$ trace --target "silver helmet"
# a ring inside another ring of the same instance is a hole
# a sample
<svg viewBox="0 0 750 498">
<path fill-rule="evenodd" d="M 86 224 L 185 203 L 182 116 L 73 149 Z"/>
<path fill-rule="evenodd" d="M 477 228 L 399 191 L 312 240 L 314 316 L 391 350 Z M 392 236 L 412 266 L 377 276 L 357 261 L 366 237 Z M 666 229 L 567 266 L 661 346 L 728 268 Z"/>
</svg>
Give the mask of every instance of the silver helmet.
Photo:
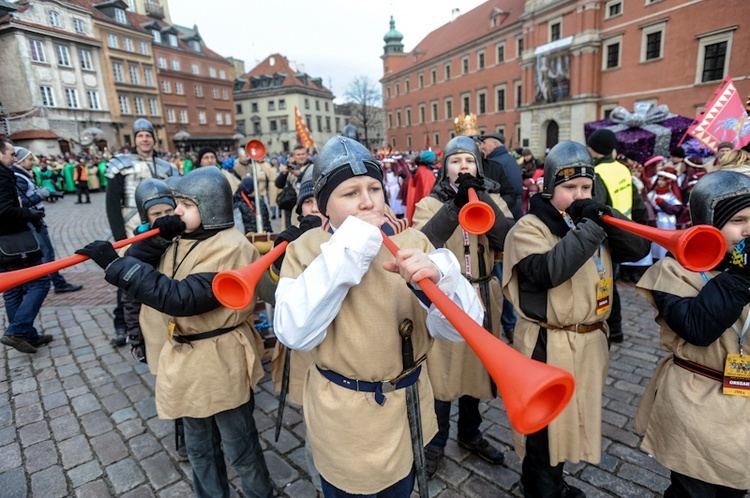
<svg viewBox="0 0 750 498">
<path fill-rule="evenodd" d="M 174 189 L 174 197 L 188 199 L 196 204 L 201 218 L 203 229 L 221 229 L 230 227 L 234 225 L 232 197 L 232 191 L 228 181 L 218 168 L 197 168 L 181 178 Z"/>
<path fill-rule="evenodd" d="M 586 177 L 594 179 L 594 172 L 593 161 L 591 155 L 585 146 L 579 143 L 572 141 L 562 141 L 553 147 L 550 151 L 545 160 L 544 167 L 544 175 L 542 197 L 551 198 L 556 185 L 577 177 Z M 592 197 L 594 194 L 594 189 L 592 186 Z"/>
<path fill-rule="evenodd" d="M 155 130 L 151 122 L 144 118 L 139 118 L 134 122 L 133 127 L 133 137 L 136 137 L 139 132 L 144 131 L 149 132 L 154 140 L 156 140 L 156 135 Z"/>
<path fill-rule="evenodd" d="M 328 198 L 335 187 L 347 179 L 360 175 L 367 175 L 377 179 L 382 182 L 383 177 L 380 165 L 363 145 L 355 140 L 340 135 L 332 138 L 322 147 L 313 167 L 312 178 L 314 186 L 314 193 L 320 212 L 326 214 L 326 206 Z"/>
<path fill-rule="evenodd" d="M 359 141 L 357 128 L 351 124 L 347 124 L 342 130 L 341 135 L 348 138 L 358 141 Z"/>
<path fill-rule="evenodd" d="M 143 180 L 138 186 L 135 191 L 135 199 L 139 215 L 142 223 L 148 223 L 148 219 L 147 212 L 150 207 L 159 204 L 170 204 L 174 209 L 175 203 L 172 191 L 168 185 L 163 181 L 158 179 L 149 178 Z"/>
<path fill-rule="evenodd" d="M 448 142 L 443 150 L 443 166 L 440 170 L 439 174 L 438 183 L 448 176 L 446 167 L 449 156 L 460 153 L 467 153 L 473 155 L 475 159 L 477 167 L 477 178 L 484 178 L 482 159 L 482 155 L 476 142 L 473 138 L 466 136 L 456 136 Z"/>
<path fill-rule="evenodd" d="M 690 194 L 689 203 L 692 225 L 710 225 L 718 227 L 723 226 L 731 217 L 750 203 L 750 177 L 737 172 L 726 170 L 719 170 L 704 175 L 696 184 Z M 729 207 L 731 209 L 718 209 L 725 212 L 717 212 L 717 205 L 726 200 L 734 200 Z"/>
</svg>

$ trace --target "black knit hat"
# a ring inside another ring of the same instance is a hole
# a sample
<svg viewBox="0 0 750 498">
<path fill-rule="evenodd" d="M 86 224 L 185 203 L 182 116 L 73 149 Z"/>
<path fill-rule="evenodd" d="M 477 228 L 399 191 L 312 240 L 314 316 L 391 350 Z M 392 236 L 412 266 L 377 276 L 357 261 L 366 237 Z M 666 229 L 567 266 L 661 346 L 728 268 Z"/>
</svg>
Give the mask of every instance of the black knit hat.
<svg viewBox="0 0 750 498">
<path fill-rule="evenodd" d="M 750 194 L 746 194 L 727 198 L 722 200 L 717 203 L 714 209 L 713 224 L 716 228 L 720 229 L 735 215 L 740 211 L 750 206 Z"/>
<path fill-rule="evenodd" d="M 595 131 L 591 134 L 587 142 L 587 145 L 596 152 L 605 156 L 610 155 L 617 145 L 617 139 L 615 133 L 608 129 L 603 128 Z"/>
<path fill-rule="evenodd" d="M 683 147 L 679 146 L 672 148 L 670 152 L 670 156 L 675 157 L 681 158 L 685 158 L 686 157 L 686 153 Z"/>
<path fill-rule="evenodd" d="M 329 177 L 324 189 L 319 192 L 317 199 L 318 207 L 320 212 L 327 216 L 326 208 L 329 197 L 335 188 L 340 184 L 347 180 L 356 176 L 350 167 L 347 164 L 345 167 L 341 167 L 334 171 Z M 382 183 L 383 177 L 381 169 L 369 162 L 364 163 L 366 170 L 364 175 L 375 179 Z"/>
<path fill-rule="evenodd" d="M 197 162 L 196 166 L 199 167 L 201 163 L 201 160 L 204 155 L 208 153 L 213 153 L 217 160 L 217 165 L 218 163 L 218 156 L 217 152 L 214 148 L 209 146 L 206 146 L 199 149 L 197 157 Z"/>
<path fill-rule="evenodd" d="M 296 213 L 301 216 L 301 212 L 302 206 L 305 200 L 311 197 L 314 197 L 314 185 L 312 181 L 308 181 L 301 184 L 296 207 Z"/>
</svg>

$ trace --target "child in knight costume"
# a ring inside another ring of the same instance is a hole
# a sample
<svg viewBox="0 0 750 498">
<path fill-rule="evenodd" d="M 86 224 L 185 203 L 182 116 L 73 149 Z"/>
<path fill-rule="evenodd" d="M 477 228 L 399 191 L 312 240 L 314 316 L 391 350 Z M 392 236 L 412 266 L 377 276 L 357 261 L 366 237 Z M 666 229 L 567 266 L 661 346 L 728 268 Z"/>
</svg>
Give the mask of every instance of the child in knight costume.
<svg viewBox="0 0 750 498">
<path fill-rule="evenodd" d="M 117 240 L 122 240 L 133 234 L 133 230 L 139 225 L 138 209 L 135 200 L 135 190 L 142 179 L 151 178 L 165 179 L 170 176 L 180 176 L 177 168 L 169 163 L 157 157 L 154 148 L 156 137 L 153 125 L 147 119 L 141 118 L 133 123 L 133 132 L 135 143 L 135 153 L 115 155 L 108 163 L 105 175 L 108 180 L 106 194 L 106 210 L 113 236 Z"/>
<path fill-rule="evenodd" d="M 258 251 L 234 226 L 231 188 L 217 168 L 200 168 L 183 177 L 175 186 L 174 195 L 178 205 L 175 211 L 186 227 L 183 234 L 175 238 L 156 261 L 142 261 L 131 256 L 119 257 L 108 241 L 96 241 L 76 252 L 92 258 L 104 270 L 107 281 L 121 288 L 143 304 L 140 321 L 146 341 L 149 368 L 156 373 L 156 405 L 159 416 L 165 419 L 183 418 L 186 448 L 193 470 L 193 485 L 197 497 L 228 497 L 230 493 L 223 452 L 239 474 L 244 494 L 253 497 L 270 497 L 274 492 L 252 415 L 254 407 L 253 389 L 263 374 L 261 363 L 262 341 L 252 326 L 252 314 L 255 301 L 245 309 L 237 311 L 222 307 L 212 292 L 212 280 L 219 271 L 244 267 L 258 258 Z"/>
<path fill-rule="evenodd" d="M 531 198 L 529 213 L 518 220 L 507 236 L 504 255 L 503 290 L 519 314 L 512 345 L 525 356 L 565 369 L 574 375 L 577 387 L 569 405 L 547 428 L 526 437 L 514 432 L 515 450 L 523 460 L 521 481 L 526 497 L 584 497 L 581 491 L 566 484 L 563 479 L 563 463 L 585 460 L 598 465 L 601 457 L 601 415 L 603 387 L 608 367 L 608 328 L 606 322 L 611 308 L 613 262 L 638 261 L 651 249 L 648 241 L 603 223 L 602 213 L 626 219 L 621 213 L 592 199 L 595 175 L 591 156 L 583 145 L 565 140 L 552 148 L 545 161 L 543 192 Z"/>
<path fill-rule="evenodd" d="M 721 170 L 706 174 L 696 183 L 689 200 L 692 225 L 711 225 L 721 230 L 727 242 L 727 254 L 723 262 L 710 271 L 696 273 L 684 269 L 669 255 L 650 268 L 637 284 L 637 291 L 652 304 L 660 331 L 662 348 L 672 354 L 660 363 L 643 397 L 634 422 L 635 429 L 645 435 L 641 448 L 671 470 L 671 484 L 663 495 L 669 498 L 744 497 L 750 485 L 750 424 L 747 418 L 750 411 L 750 356 L 744 356 L 743 341 L 750 323 L 750 194 L 750 178 L 740 173 Z"/>
<path fill-rule="evenodd" d="M 474 290 L 461 275 L 456 259 L 446 248 L 435 251 L 424 234 L 406 227 L 406 222 L 385 214 L 382 169 L 365 147 L 353 140 L 341 136 L 330 139 L 322 148 L 313 168 L 314 193 L 320 212 L 329 218 L 320 229 L 309 230 L 288 246 L 276 293 L 275 324 L 279 340 L 289 348 L 312 352 L 314 363 L 307 372 L 304 393 L 304 413 L 315 464 L 320 473 L 324 494 L 329 498 L 343 493 L 409 497 L 414 484 L 414 456 L 407 405 L 409 398 L 420 408 L 424 440 L 429 440 L 436 432 L 432 392 L 428 376 L 419 366 L 405 371 L 399 327 L 412 322 L 413 359 L 421 358 L 430 348 L 433 336 L 458 341 L 462 338 L 431 303 L 421 305 L 415 282 L 429 277 L 476 321 L 481 322 L 484 313 Z M 396 260 L 383 246 L 381 228 L 401 249 Z"/>
<path fill-rule="evenodd" d="M 435 247 L 445 247 L 463 262 L 462 273 L 481 297 L 485 308 L 484 327 L 499 338 L 502 332 L 500 317 L 503 302 L 501 284 L 492 274 L 497 254 L 502 255 L 505 237 L 513 222 L 513 216 L 500 194 L 500 184 L 484 176 L 481 154 L 474 140 L 466 135 L 453 138 L 445 147 L 443 164 L 432 192 L 417 203 L 412 222 L 414 228 L 421 230 Z M 490 444 L 482 435 L 479 429 L 482 419 L 479 409 L 479 399 L 493 399 L 496 394 L 487 370 L 468 344 L 437 340 L 432 348 L 427 363 L 435 399 L 435 408 L 439 428 L 437 436 L 426 446 L 426 461 L 428 473 L 432 475 L 436 471 L 448 439 L 451 402 L 457 399 L 459 407 L 458 428 L 458 444 L 491 463 L 498 464 L 504 460 L 503 452 Z M 491 206 L 495 214 L 495 225 L 484 235 L 472 235 L 459 226 L 458 213 L 468 202 L 468 188 L 474 188 L 480 200 Z"/>
</svg>

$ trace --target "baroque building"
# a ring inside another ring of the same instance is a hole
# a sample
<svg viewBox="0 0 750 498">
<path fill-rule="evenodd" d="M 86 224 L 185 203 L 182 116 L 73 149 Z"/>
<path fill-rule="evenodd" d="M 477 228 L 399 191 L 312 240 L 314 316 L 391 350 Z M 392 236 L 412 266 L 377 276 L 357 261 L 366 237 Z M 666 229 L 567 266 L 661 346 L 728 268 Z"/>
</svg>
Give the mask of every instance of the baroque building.
<svg viewBox="0 0 750 498">
<path fill-rule="evenodd" d="M 632 110 L 636 103 L 666 104 L 672 113 L 694 118 L 725 76 L 732 76 L 741 95 L 750 94 L 750 63 L 742 56 L 750 47 L 750 30 L 741 28 L 750 7 L 744 0 L 647 0 L 632 2 L 613 0 L 490 0 L 431 32 L 408 53 L 403 51 L 403 35 L 396 30 L 393 22 L 386 36 L 383 56 L 383 87 L 388 145 L 401 149 L 417 149 L 428 145 L 440 148 L 454 135 L 453 121 L 458 114 L 476 113 L 481 131 L 502 131 L 506 136 L 506 145 L 530 147 L 538 157 L 561 139 L 584 140 L 583 123 L 605 118 L 616 105 Z"/>
</svg>

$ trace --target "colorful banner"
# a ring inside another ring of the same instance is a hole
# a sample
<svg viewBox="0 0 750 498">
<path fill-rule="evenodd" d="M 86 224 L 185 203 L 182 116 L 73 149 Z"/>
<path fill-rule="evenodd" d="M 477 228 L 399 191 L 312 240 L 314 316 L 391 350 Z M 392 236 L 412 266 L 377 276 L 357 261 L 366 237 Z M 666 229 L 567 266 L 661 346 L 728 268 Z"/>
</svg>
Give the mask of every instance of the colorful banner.
<svg viewBox="0 0 750 498">
<path fill-rule="evenodd" d="M 696 138 L 712 150 L 717 152 L 718 146 L 721 142 L 731 142 L 736 150 L 750 142 L 750 120 L 741 98 L 732 82 L 728 76 L 711 97 L 705 106 L 706 110 L 697 117 L 688 129 L 686 133 Z"/>
<path fill-rule="evenodd" d="M 298 143 L 309 149 L 315 145 L 310 132 L 302 117 L 299 112 L 297 107 L 295 105 L 295 122 L 296 134 Z"/>
</svg>

